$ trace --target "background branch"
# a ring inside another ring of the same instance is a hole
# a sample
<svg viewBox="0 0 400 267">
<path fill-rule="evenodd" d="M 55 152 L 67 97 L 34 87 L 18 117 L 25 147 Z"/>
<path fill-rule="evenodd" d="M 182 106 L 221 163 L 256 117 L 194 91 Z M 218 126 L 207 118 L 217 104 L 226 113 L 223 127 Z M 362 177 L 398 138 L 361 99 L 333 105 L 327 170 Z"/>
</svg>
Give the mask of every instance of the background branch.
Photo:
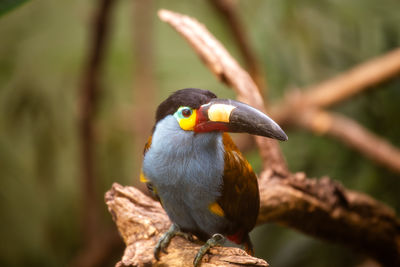
<svg viewBox="0 0 400 267">
<path fill-rule="evenodd" d="M 89 50 L 86 67 L 82 79 L 80 115 L 80 132 L 82 152 L 82 183 L 84 211 L 83 221 L 84 233 L 87 239 L 92 239 L 99 230 L 97 226 L 99 214 L 98 207 L 96 204 L 96 194 L 95 190 L 96 186 L 94 164 L 94 122 L 100 88 L 100 83 L 99 79 L 106 46 L 106 41 L 108 36 L 110 12 L 114 2 L 113 0 L 100 0 L 98 10 L 94 17 L 91 32 L 91 37 L 88 51 Z"/>
<path fill-rule="evenodd" d="M 117 232 L 112 228 L 104 230 L 105 226 L 101 224 L 100 208 L 98 200 L 97 184 L 95 170 L 94 154 L 95 138 L 95 118 L 98 101 L 98 96 L 101 90 L 100 79 L 108 38 L 110 25 L 110 18 L 115 2 L 114 0 L 99 0 L 98 8 L 95 12 L 91 27 L 87 61 L 86 66 L 83 72 L 81 92 L 80 115 L 79 128 L 81 147 L 81 184 L 83 208 L 81 225 L 83 234 L 83 248 L 72 261 L 72 265 L 79 266 L 98 266 L 103 263 L 114 250 L 121 245 Z"/>
<path fill-rule="evenodd" d="M 235 41 L 244 60 L 245 65 L 250 75 L 255 82 L 258 88 L 261 95 L 265 95 L 267 87 L 265 79 L 263 75 L 262 70 L 255 54 L 254 54 L 248 41 L 249 39 L 244 29 L 237 12 L 236 1 L 232 0 L 209 0 L 210 3 L 216 10 L 226 22 L 226 24 L 230 30 Z"/>
<path fill-rule="evenodd" d="M 330 80 L 328 80 L 318 85 L 306 88 L 304 101 L 310 105 L 320 107 L 324 107 L 331 106 L 335 104 L 351 97 L 366 89 L 400 73 L 400 48 L 379 57 L 370 60 L 357 66 L 346 72 Z"/>
<path fill-rule="evenodd" d="M 367 89 L 371 86 L 397 75 L 400 71 L 400 49 L 396 49 L 382 56 L 361 64 L 346 72 L 332 79 L 307 89 L 303 92 L 299 90 L 293 91 L 286 96 L 284 101 L 273 106 L 271 110 L 272 117 L 281 125 L 288 126 L 294 125 L 309 130 L 314 133 L 319 134 L 326 134 L 334 138 L 348 146 L 358 151 L 363 155 L 373 161 L 400 174 L 400 150 L 383 138 L 373 133 L 353 120 L 341 115 L 324 111 L 318 108 L 333 105 Z"/>
<path fill-rule="evenodd" d="M 229 29 L 242 57 L 247 70 L 255 83 L 260 94 L 265 100 L 267 93 L 267 83 L 260 65 L 255 54 L 252 49 L 247 35 L 237 11 L 237 1 L 233 0 L 209 0 L 210 5 L 216 10 L 225 23 L 228 29 Z M 246 135 L 241 135 L 234 138 L 236 144 L 243 153 L 254 148 L 255 143 L 254 137 Z"/>
<path fill-rule="evenodd" d="M 400 71 L 400 49 L 395 49 L 385 55 L 372 59 L 353 68 L 331 79 L 305 89 L 304 91 L 297 90 L 287 95 L 284 101 L 275 105 L 271 110 L 273 118 L 281 125 L 295 125 L 312 131 L 317 134 L 325 133 L 351 147 L 373 161 L 396 172 L 400 172 L 400 151 L 384 139 L 372 133 L 354 121 L 339 115 L 315 110 L 318 108 L 331 106 L 347 99 L 387 79 L 397 75 Z M 258 68 L 257 63 L 248 43 L 238 17 L 235 11 L 235 2 L 230 0 L 210 0 L 211 3 L 225 19 L 236 40 L 253 80 L 258 81 L 258 77 L 261 73 Z M 258 83 L 258 89 L 262 88 Z"/>
<path fill-rule="evenodd" d="M 281 124 L 286 124 L 293 120 L 293 114 L 298 114 L 295 112 L 301 112 L 302 108 L 315 107 L 319 108 L 331 106 L 347 99 L 379 83 L 397 75 L 400 73 L 400 47 L 382 56 L 370 60 L 355 67 L 348 71 L 338 75 L 335 77 L 319 84 L 305 89 L 301 91 L 296 90 L 296 92 L 288 93 L 283 102 L 278 103 L 273 106 L 271 110 L 274 119 Z"/>
<path fill-rule="evenodd" d="M 398 173 L 400 173 L 400 150 L 393 146 L 386 140 L 378 136 L 359 124 L 357 122 L 342 115 L 315 109 L 310 109 L 298 115 L 298 125 L 311 131 L 317 134 L 327 134 L 341 141 L 345 144 L 361 152 L 365 156 L 373 161 Z"/>
</svg>

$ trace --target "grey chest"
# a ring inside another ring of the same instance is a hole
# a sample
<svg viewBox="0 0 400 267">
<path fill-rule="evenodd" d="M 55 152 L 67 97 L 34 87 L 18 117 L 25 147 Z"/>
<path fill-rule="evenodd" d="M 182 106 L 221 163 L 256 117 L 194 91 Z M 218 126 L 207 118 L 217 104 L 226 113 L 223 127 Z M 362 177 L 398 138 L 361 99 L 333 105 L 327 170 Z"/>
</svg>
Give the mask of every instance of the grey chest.
<svg viewBox="0 0 400 267">
<path fill-rule="evenodd" d="M 143 167 L 143 171 L 146 176 L 154 185 L 161 199 L 164 208 L 173 222 L 186 229 L 198 229 L 206 233 L 216 233 L 225 223 L 225 219 L 209 212 L 208 208 L 220 195 L 223 180 L 222 178 L 224 166 L 224 152 L 221 133 L 212 133 L 196 134 L 191 131 L 185 131 L 180 129 L 179 125 L 173 116 L 168 116 L 158 123 L 152 138 L 152 143 L 144 158 Z"/>
</svg>

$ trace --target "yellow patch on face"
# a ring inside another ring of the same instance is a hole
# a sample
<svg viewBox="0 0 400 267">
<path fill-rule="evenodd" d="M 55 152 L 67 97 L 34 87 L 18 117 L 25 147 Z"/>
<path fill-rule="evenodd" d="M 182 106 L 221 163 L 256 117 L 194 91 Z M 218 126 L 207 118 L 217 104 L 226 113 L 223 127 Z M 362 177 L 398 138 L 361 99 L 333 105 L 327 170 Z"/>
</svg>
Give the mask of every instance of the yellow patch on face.
<svg viewBox="0 0 400 267">
<path fill-rule="evenodd" d="M 225 215 L 223 210 L 220 205 L 216 202 L 209 204 L 209 210 L 213 213 L 219 216 L 224 217 Z"/>
<path fill-rule="evenodd" d="M 224 122 L 229 123 L 229 118 L 232 111 L 232 110 L 236 108 L 235 106 L 223 104 L 214 104 L 213 106 L 212 104 L 208 111 L 208 116 L 211 121 L 218 122 Z"/>
<path fill-rule="evenodd" d="M 182 130 L 191 131 L 193 130 L 196 123 L 197 114 L 196 110 L 192 109 L 188 107 L 181 107 L 175 112 L 174 116 L 177 120 Z"/>
<path fill-rule="evenodd" d="M 191 116 L 187 118 L 184 118 L 180 119 L 179 123 L 181 128 L 186 131 L 193 130 L 196 122 L 196 110 L 193 110 L 193 112 Z"/>
</svg>

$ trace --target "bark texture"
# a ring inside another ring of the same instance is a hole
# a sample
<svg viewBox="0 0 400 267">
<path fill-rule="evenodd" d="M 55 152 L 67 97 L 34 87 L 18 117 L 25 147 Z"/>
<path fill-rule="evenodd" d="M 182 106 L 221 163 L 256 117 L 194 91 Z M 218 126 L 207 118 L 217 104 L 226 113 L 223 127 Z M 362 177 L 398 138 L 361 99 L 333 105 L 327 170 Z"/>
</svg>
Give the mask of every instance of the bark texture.
<svg viewBox="0 0 400 267">
<path fill-rule="evenodd" d="M 109 210 L 115 222 L 126 245 L 125 251 L 121 261 L 115 266 L 193 266 L 193 260 L 201 245 L 197 243 L 190 242 L 181 237 L 177 237 L 173 238 L 168 248 L 168 254 L 161 253 L 160 261 L 155 261 L 153 254 L 153 250 L 158 240 L 164 232 L 168 230 L 170 222 L 166 214 L 159 203 L 150 198 L 134 187 L 124 187 L 115 183 L 110 190 L 106 193 L 105 200 Z M 263 260 L 252 257 L 242 250 L 238 248 L 218 247 L 211 249 L 210 253 L 204 257 L 202 266 L 268 266 L 268 264 Z"/>
</svg>

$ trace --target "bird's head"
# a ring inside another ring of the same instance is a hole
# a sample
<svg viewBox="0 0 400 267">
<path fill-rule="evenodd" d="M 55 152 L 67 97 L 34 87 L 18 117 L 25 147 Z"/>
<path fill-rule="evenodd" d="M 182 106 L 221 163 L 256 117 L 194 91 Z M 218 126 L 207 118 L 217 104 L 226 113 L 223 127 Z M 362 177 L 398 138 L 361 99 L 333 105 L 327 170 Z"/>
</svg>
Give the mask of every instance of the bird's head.
<svg viewBox="0 0 400 267">
<path fill-rule="evenodd" d="M 260 111 L 248 105 L 241 102 L 229 99 L 219 99 L 211 92 L 206 90 L 191 88 L 178 90 L 161 103 L 157 110 L 156 117 L 156 123 L 169 115 L 173 115 L 179 124 L 181 129 L 187 131 L 192 131 L 196 133 L 202 133 L 218 131 L 225 132 L 243 132 L 255 135 L 258 135 L 285 141 L 289 138 L 287 136 L 277 123 Z"/>
</svg>

